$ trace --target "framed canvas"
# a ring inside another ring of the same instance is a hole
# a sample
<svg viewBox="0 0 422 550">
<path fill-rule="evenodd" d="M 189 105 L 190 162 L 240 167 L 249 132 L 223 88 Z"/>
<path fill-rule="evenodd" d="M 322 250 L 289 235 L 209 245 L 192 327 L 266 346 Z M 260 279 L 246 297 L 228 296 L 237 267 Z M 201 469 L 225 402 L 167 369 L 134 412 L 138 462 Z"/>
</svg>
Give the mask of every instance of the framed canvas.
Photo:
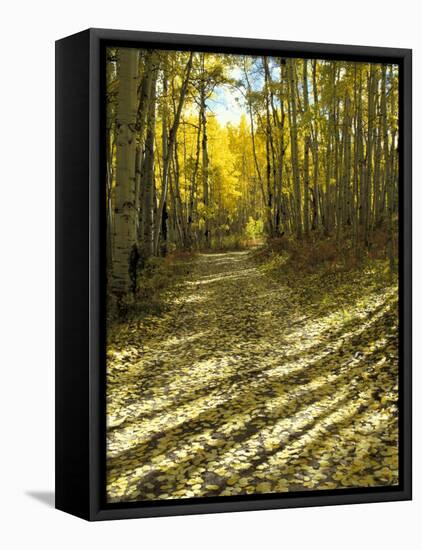
<svg viewBox="0 0 422 550">
<path fill-rule="evenodd" d="M 411 499 L 411 50 L 157 33 L 90 29 L 56 42 L 56 508 L 92 520 L 402 500 Z"/>
</svg>

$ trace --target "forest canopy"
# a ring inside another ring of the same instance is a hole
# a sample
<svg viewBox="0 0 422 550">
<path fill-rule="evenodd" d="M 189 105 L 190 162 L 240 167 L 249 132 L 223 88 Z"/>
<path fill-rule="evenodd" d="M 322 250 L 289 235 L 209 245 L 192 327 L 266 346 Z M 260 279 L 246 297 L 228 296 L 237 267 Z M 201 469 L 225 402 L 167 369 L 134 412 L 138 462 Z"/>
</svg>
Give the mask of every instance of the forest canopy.
<svg viewBox="0 0 422 550">
<path fill-rule="evenodd" d="M 291 236 L 298 240 L 333 238 L 339 248 L 347 244 L 357 257 L 378 238 L 390 260 L 391 270 L 395 267 L 398 199 L 398 67 L 394 65 L 340 61 L 121 48 L 108 48 L 107 56 L 107 253 L 111 292 L 120 297 L 135 289 L 137 273 L 150 257 L 164 255 L 175 250 L 199 250 L 233 248 L 241 244 Z"/>
</svg>

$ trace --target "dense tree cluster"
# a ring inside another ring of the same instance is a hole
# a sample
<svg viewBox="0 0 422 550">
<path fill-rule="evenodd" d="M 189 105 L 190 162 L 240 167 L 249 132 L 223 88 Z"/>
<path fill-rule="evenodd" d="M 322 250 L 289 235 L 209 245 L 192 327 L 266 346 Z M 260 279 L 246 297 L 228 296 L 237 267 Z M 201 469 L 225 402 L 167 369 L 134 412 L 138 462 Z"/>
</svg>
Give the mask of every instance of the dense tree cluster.
<svg viewBox="0 0 422 550">
<path fill-rule="evenodd" d="M 398 197 L 398 67 L 393 65 L 325 60 L 245 56 L 191 52 L 110 48 L 107 53 L 107 249 L 111 292 L 122 297 L 133 287 L 137 272 L 151 256 L 163 255 L 173 250 L 222 248 L 238 241 L 257 237 L 276 238 L 286 234 L 301 240 L 335 238 L 340 247 L 346 240 L 356 252 L 371 246 L 373 235 L 382 231 L 390 265 L 394 268 Z M 212 109 L 213 99 L 222 90 L 232 95 L 243 111 L 238 123 L 220 124 Z"/>
</svg>

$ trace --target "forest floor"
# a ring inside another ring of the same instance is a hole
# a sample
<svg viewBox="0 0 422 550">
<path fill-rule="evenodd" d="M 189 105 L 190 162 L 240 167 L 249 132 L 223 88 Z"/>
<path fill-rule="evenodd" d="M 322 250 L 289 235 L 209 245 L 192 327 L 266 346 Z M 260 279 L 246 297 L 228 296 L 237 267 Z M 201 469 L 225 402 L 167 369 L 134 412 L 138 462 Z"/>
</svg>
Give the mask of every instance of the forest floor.
<svg viewBox="0 0 422 550">
<path fill-rule="evenodd" d="M 107 492 L 109 502 L 205 497 L 352 487 L 392 485 L 398 484 L 397 421 L 398 350 L 397 345 L 397 285 L 383 276 L 385 265 L 379 262 L 342 274 L 317 273 L 288 278 L 267 264 L 258 264 L 252 250 L 198 255 L 190 259 L 188 275 L 164 296 L 166 307 L 162 313 L 114 326 L 108 336 L 107 365 Z"/>
</svg>

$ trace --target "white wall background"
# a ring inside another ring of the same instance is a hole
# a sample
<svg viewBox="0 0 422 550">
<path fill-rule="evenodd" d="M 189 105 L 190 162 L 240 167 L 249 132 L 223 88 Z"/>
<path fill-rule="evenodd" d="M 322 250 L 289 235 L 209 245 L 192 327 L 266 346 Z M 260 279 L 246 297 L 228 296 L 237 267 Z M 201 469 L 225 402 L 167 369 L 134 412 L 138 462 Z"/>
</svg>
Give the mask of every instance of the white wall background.
<svg viewBox="0 0 422 550">
<path fill-rule="evenodd" d="M 415 349 L 414 372 L 415 402 L 415 498 L 414 502 L 359 505 L 125 521 L 90 524 L 57 511 L 43 503 L 53 489 L 53 469 L 54 267 L 54 40 L 89 27 L 114 28 L 401 47 L 414 48 L 414 197 L 416 215 L 421 205 L 420 165 L 421 81 L 422 31 L 418 3 L 411 0 L 353 0 L 349 2 L 334 0 L 302 0 L 294 3 L 277 0 L 160 0 L 153 2 L 122 0 L 21 1 L 3 2 L 1 9 L 0 88 L 0 299 L 0 413 L 0 539 L 5 549 L 26 548 L 61 549 L 90 548 L 194 549 L 304 548 L 319 549 L 420 548 L 422 507 L 420 458 L 421 452 L 419 393 L 421 389 L 419 332 L 421 325 L 421 292 L 418 282 L 421 271 L 422 218 L 415 215 L 414 231 L 415 253 Z"/>
</svg>

